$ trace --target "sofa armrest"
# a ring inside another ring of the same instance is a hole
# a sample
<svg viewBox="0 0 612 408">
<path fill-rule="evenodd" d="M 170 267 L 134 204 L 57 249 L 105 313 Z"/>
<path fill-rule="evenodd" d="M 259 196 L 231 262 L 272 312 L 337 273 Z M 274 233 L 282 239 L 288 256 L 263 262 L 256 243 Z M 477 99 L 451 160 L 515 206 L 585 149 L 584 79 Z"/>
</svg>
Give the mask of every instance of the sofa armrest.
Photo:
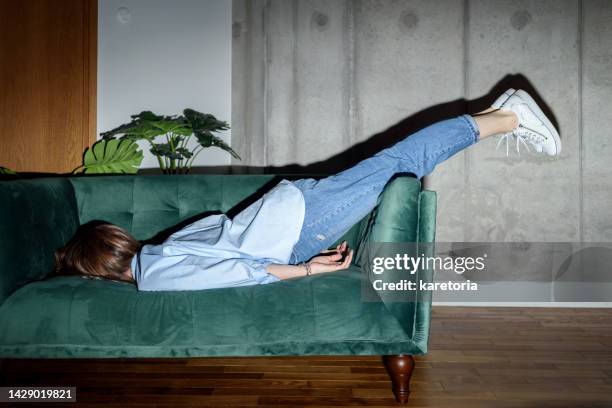
<svg viewBox="0 0 612 408">
<path fill-rule="evenodd" d="M 422 191 L 420 182 L 412 177 L 400 176 L 391 181 L 380 196 L 376 207 L 368 221 L 367 229 L 356 253 L 363 271 L 368 274 L 367 279 L 371 285 L 376 279 L 380 279 L 383 275 L 373 273 L 372 262 L 375 257 L 394 257 L 397 253 L 404 252 L 414 256 L 422 254 L 426 256 L 434 253 L 433 243 L 435 239 L 436 193 L 431 191 Z M 427 353 L 431 307 L 431 293 L 418 290 L 408 292 L 391 292 L 387 290 L 376 290 L 375 294 L 385 305 L 408 336 L 412 338 L 421 353 Z M 400 278 L 417 283 L 422 280 L 431 281 L 434 272 L 420 268 L 415 274 L 395 270 L 384 272 L 389 281 L 396 281 Z"/>
<path fill-rule="evenodd" d="M 79 225 L 74 192 L 68 179 L 54 178 L 8 181 L 0 181 L 0 304 L 18 288 L 32 281 L 43 277 L 52 270 L 54 260 L 53 255 L 55 250 L 64 244 L 74 233 Z"/>
</svg>

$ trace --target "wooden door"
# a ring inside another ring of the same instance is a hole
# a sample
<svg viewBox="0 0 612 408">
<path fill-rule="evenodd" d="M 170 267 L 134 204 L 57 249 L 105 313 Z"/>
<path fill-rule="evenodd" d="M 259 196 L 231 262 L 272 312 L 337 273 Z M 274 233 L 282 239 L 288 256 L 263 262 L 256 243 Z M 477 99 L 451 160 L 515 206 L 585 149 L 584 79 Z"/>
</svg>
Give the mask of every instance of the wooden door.
<svg viewBox="0 0 612 408">
<path fill-rule="evenodd" d="M 0 0 L 0 165 L 21 172 L 47 172 L 62 173 L 69 172 L 81 163 L 83 150 L 95 140 L 96 121 L 97 0 Z"/>
</svg>

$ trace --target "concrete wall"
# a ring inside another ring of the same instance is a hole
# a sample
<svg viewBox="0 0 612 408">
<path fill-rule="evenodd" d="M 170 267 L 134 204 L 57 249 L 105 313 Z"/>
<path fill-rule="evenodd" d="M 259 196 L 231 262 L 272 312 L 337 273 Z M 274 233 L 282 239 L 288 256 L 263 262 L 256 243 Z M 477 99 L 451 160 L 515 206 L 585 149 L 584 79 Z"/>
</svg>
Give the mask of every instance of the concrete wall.
<svg viewBox="0 0 612 408">
<path fill-rule="evenodd" d="M 102 0 L 99 2 L 98 51 L 98 133 L 111 129 L 130 120 L 130 115 L 145 110 L 151 110 L 159 114 L 179 114 L 187 107 L 213 114 L 220 119 L 230 121 L 231 115 L 231 1 L 204 0 Z M 219 149 L 210 148 L 203 151 L 196 160 L 195 165 L 219 165 L 230 164 L 230 155 Z M 156 159 L 150 154 L 148 144 L 142 144 L 146 154 L 141 168 L 158 167 Z M 230 131 L 221 135 L 225 141 L 230 142 Z"/>
<path fill-rule="evenodd" d="M 612 40 L 612 2 L 605 0 L 558 0 L 508 1 L 476 0 L 397 1 L 371 0 L 233 0 L 233 142 L 245 159 L 240 164 L 268 167 L 260 171 L 335 172 L 415 130 L 437 120 L 486 107 L 509 86 L 524 88 L 541 97 L 559 125 L 564 145 L 562 155 L 554 160 L 526 155 L 505 157 L 505 150 L 495 150 L 497 138 L 487 140 L 441 165 L 427 180 L 428 187 L 439 192 L 438 241 L 612 241 L 612 183 L 610 161 L 612 157 Z"/>
</svg>

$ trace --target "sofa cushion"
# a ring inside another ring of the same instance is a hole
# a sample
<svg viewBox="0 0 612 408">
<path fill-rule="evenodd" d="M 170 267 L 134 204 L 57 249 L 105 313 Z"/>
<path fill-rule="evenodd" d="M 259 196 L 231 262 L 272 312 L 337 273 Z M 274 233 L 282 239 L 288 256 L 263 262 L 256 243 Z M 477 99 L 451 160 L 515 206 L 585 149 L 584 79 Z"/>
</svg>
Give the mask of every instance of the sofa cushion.
<svg viewBox="0 0 612 408">
<path fill-rule="evenodd" d="M 382 302 L 363 302 L 361 294 L 363 277 L 358 267 L 353 266 L 344 271 L 282 281 L 266 285 L 198 291 L 158 292 L 138 292 L 135 286 L 127 283 L 85 279 L 77 277 L 58 277 L 28 284 L 17 291 L 0 307 L 0 356 L 7 357 L 186 357 L 201 356 L 358 354 L 367 355 L 407 353 L 420 355 L 426 347 L 426 335 L 417 333 L 407 334 Z M 412 338 L 424 339 L 415 344 Z"/>
</svg>

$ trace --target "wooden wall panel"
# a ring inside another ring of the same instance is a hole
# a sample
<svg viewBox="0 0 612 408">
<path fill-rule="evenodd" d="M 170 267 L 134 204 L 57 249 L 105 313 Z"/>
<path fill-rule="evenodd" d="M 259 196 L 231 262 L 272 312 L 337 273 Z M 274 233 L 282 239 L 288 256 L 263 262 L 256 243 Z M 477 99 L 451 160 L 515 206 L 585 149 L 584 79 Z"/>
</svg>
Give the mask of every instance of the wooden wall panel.
<svg viewBox="0 0 612 408">
<path fill-rule="evenodd" d="M 30 0 L 24 1 L 0 0 L 0 165 L 21 172 L 68 172 L 80 164 L 84 148 L 95 140 L 96 86 L 97 0 Z"/>
</svg>

